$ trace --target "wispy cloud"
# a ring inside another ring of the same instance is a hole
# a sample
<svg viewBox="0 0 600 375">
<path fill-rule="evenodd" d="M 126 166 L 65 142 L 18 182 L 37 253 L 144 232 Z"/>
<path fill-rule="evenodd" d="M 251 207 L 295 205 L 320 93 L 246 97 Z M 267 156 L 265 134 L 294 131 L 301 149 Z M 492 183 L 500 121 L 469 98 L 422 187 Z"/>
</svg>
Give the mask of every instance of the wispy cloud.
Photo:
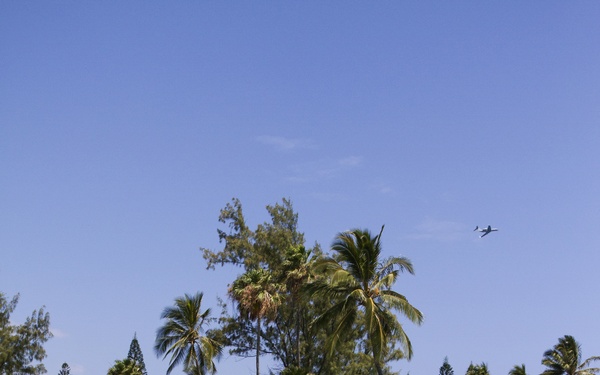
<svg viewBox="0 0 600 375">
<path fill-rule="evenodd" d="M 316 148 L 314 142 L 309 139 L 287 138 L 279 136 L 274 136 L 265 135 L 256 137 L 256 141 L 265 145 L 271 146 L 278 150 L 283 151 L 288 151 L 301 148 Z"/>
<path fill-rule="evenodd" d="M 388 195 L 394 195 L 397 191 L 392 187 L 386 184 L 381 183 L 379 184 L 375 184 L 370 187 L 373 190 L 381 194 Z"/>
<path fill-rule="evenodd" d="M 420 224 L 416 226 L 414 232 L 407 235 L 407 238 L 418 240 L 423 240 L 452 241 L 460 240 L 466 237 L 469 232 L 467 225 L 457 222 L 427 218 Z"/>
<path fill-rule="evenodd" d="M 333 160 L 324 160 L 308 162 L 296 164 L 291 167 L 292 175 L 286 179 L 291 182 L 309 182 L 317 180 L 334 178 L 348 171 L 356 168 L 362 165 L 363 158 L 358 156 L 352 156 Z"/>
<path fill-rule="evenodd" d="M 70 370 L 71 373 L 76 375 L 85 373 L 85 367 L 79 364 L 69 364 Z"/>
<path fill-rule="evenodd" d="M 59 329 L 55 328 L 51 328 L 50 330 L 54 338 L 58 338 L 58 339 L 67 337 L 68 335 L 63 331 Z"/>
<path fill-rule="evenodd" d="M 362 164 L 363 159 L 362 157 L 354 156 L 350 156 L 345 158 L 337 160 L 337 164 L 341 167 L 348 167 L 350 168 L 358 166 Z"/>
</svg>

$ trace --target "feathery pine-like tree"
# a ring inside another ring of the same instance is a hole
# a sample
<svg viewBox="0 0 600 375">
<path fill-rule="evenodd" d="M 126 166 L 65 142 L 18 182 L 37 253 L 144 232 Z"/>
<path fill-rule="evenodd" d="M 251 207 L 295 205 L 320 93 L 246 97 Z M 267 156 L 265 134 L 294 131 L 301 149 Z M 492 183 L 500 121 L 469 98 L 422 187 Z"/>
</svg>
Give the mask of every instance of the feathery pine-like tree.
<svg viewBox="0 0 600 375">
<path fill-rule="evenodd" d="M 144 361 L 142 352 L 138 342 L 136 333 L 134 333 L 134 337 L 131 342 L 129 352 L 127 358 L 132 360 L 139 366 L 141 370 L 143 375 L 147 375 L 147 373 Z"/>
<path fill-rule="evenodd" d="M 440 368 L 439 375 L 454 375 L 454 373 L 453 369 L 449 363 L 448 361 L 448 357 L 445 357 L 443 364 Z"/>
<path fill-rule="evenodd" d="M 45 312 L 43 307 L 38 310 L 34 310 L 31 316 L 27 318 L 23 324 L 19 325 L 11 325 L 10 316 L 16 307 L 19 298 L 18 294 L 9 301 L 6 299 L 4 294 L 0 292 L 0 374 L 10 374 L 23 373 L 36 375 L 46 373 L 46 370 L 41 361 L 46 357 L 46 352 L 42 345 L 53 336 L 49 329 L 50 321 L 49 314 Z M 33 364 L 34 360 L 41 363 Z"/>
</svg>

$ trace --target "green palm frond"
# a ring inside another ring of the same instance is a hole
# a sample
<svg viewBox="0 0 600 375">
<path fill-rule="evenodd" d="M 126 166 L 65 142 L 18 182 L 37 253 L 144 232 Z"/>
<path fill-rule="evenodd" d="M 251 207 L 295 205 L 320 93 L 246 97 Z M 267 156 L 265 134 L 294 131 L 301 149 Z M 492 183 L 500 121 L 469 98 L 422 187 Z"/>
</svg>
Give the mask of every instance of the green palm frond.
<svg viewBox="0 0 600 375">
<path fill-rule="evenodd" d="M 409 303 L 406 297 L 394 291 L 390 290 L 385 290 L 381 292 L 381 297 L 383 301 L 391 307 L 399 311 L 412 322 L 420 326 L 423 322 L 424 318 L 423 314 L 419 310 Z"/>
<path fill-rule="evenodd" d="M 166 319 L 165 323 L 158 329 L 154 348 L 157 356 L 163 356 L 163 360 L 170 356 L 169 366 L 167 370 L 167 374 L 171 373 L 175 367 L 182 364 L 186 372 L 192 368 L 199 369 L 204 373 L 208 371 L 214 374 L 215 370 L 213 359 L 220 356 L 222 349 L 222 345 L 201 335 L 204 326 L 210 318 L 210 308 L 201 313 L 202 292 L 192 296 L 187 294 L 183 297 L 176 298 L 174 306 L 166 307 L 161 315 L 161 319 Z"/>
<path fill-rule="evenodd" d="M 523 364 L 521 365 L 516 365 L 509 371 L 508 375 L 527 375 L 526 372 L 525 365 Z"/>
<path fill-rule="evenodd" d="M 368 230 L 356 229 L 338 234 L 331 247 L 336 253 L 336 258 L 322 258 L 312 263 L 312 272 L 316 275 L 314 279 L 305 289 L 308 293 L 331 299 L 333 302 L 329 309 L 315 319 L 314 324 L 321 325 L 333 321 L 335 325 L 334 333 L 330 338 L 328 351 L 331 355 L 335 345 L 355 324 L 359 309 L 364 312 L 366 333 L 377 371 L 381 373 L 381 362 L 385 352 L 388 351 L 388 340 L 391 334 L 402 343 L 407 358 L 412 357 L 412 345 L 397 318 L 389 309 L 401 312 L 414 323 L 421 324 L 423 320 L 423 314 L 408 302 L 404 296 L 391 290 L 401 272 L 406 271 L 414 275 L 412 263 L 405 257 L 392 257 L 380 262 L 382 226 L 380 233 L 374 237 Z"/>
<path fill-rule="evenodd" d="M 582 362 L 581 345 L 571 336 L 567 335 L 559 339 L 559 342 L 551 349 L 545 352 L 541 363 L 547 368 L 541 375 L 591 375 L 600 372 L 600 368 L 589 368 L 590 363 L 594 361 L 600 360 L 597 356 L 591 357 Z"/>
<path fill-rule="evenodd" d="M 356 309 L 348 308 L 341 308 L 341 315 L 338 315 L 339 319 L 337 323 L 334 328 L 333 332 L 326 341 L 326 349 L 329 355 L 333 355 L 335 349 L 338 343 L 352 327 L 356 319 L 357 311 Z"/>
</svg>

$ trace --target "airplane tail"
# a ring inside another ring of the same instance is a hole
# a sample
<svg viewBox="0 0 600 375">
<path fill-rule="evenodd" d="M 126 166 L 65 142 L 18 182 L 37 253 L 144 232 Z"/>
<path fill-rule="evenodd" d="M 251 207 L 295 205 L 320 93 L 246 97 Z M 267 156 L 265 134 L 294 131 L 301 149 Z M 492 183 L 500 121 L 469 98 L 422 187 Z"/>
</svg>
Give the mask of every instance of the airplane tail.
<svg viewBox="0 0 600 375">
<path fill-rule="evenodd" d="M 475 226 L 477 227 L 473 230 L 476 231 L 480 228 L 477 226 Z"/>
</svg>

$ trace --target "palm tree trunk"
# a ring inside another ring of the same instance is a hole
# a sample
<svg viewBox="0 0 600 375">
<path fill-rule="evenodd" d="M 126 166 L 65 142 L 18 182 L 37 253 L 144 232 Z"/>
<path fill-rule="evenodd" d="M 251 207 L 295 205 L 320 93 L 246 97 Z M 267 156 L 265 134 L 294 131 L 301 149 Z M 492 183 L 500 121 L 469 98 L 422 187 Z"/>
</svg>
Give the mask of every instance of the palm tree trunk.
<svg viewBox="0 0 600 375">
<path fill-rule="evenodd" d="M 259 375 L 259 365 L 260 345 L 260 335 L 261 331 L 260 324 L 261 320 L 259 317 L 257 320 L 257 333 L 256 331 L 257 337 L 256 357 L 256 375 Z"/>
<path fill-rule="evenodd" d="M 294 303 L 294 311 L 296 315 L 296 328 L 296 361 L 296 365 L 301 368 L 300 363 L 300 312 L 296 309 L 296 304 Z"/>
<path fill-rule="evenodd" d="M 375 351 L 373 345 L 373 339 L 371 334 L 369 332 L 368 337 L 368 338 L 372 348 L 373 359 L 374 361 L 374 365 L 378 375 L 383 375 L 383 370 L 380 361 L 375 354 Z"/>
</svg>

